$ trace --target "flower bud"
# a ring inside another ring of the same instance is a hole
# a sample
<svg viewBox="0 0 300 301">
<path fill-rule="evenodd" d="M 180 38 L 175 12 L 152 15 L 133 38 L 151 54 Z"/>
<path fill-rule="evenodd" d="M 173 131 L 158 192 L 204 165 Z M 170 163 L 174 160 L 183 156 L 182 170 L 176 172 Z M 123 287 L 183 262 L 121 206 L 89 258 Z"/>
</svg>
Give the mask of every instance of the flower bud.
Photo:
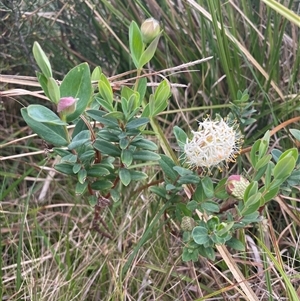
<svg viewBox="0 0 300 301">
<path fill-rule="evenodd" d="M 242 200 L 246 189 L 250 183 L 248 180 L 243 177 L 239 175 L 231 175 L 227 180 L 226 185 L 226 189 L 228 193 L 237 199 Z"/>
<path fill-rule="evenodd" d="M 184 216 L 182 219 L 181 224 L 181 229 L 184 231 L 192 231 L 194 227 L 195 223 L 194 219 L 188 216 Z"/>
<path fill-rule="evenodd" d="M 144 43 L 147 44 L 151 42 L 159 35 L 160 31 L 160 26 L 158 21 L 153 18 L 149 18 L 144 21 L 141 26 L 141 31 Z"/>
<path fill-rule="evenodd" d="M 63 113 L 64 115 L 68 115 L 74 112 L 76 108 L 76 101 L 78 100 L 72 97 L 64 97 L 60 99 L 57 106 L 57 112 L 59 113 Z"/>
</svg>

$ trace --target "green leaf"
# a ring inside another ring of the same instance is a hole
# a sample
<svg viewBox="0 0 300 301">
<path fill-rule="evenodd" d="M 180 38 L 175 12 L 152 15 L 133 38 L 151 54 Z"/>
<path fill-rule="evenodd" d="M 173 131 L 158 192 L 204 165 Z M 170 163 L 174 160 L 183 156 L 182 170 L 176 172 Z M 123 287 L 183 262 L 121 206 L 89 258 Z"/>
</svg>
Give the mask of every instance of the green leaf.
<svg viewBox="0 0 300 301">
<path fill-rule="evenodd" d="M 258 190 L 258 182 L 256 181 L 254 181 L 250 183 L 247 187 L 244 194 L 244 201 L 247 202 L 248 198 L 249 198 L 254 195 L 257 194 Z"/>
<path fill-rule="evenodd" d="M 69 144 L 68 149 L 72 150 L 77 148 L 89 142 L 91 143 L 91 132 L 88 130 L 84 130 L 79 133 L 73 138 L 71 143 Z"/>
<path fill-rule="evenodd" d="M 39 136 L 47 142 L 56 146 L 67 146 L 68 144 L 68 139 L 66 136 L 66 132 L 64 126 L 59 125 L 55 125 L 47 123 L 42 123 L 35 120 L 30 117 L 27 112 L 27 108 L 22 108 L 21 111 L 22 116 L 25 121 L 32 130 Z"/>
<path fill-rule="evenodd" d="M 75 187 L 75 193 L 76 195 L 80 195 L 84 194 L 85 190 L 86 191 L 88 184 L 88 182 L 82 182 L 84 183 L 77 182 L 77 183 Z"/>
<path fill-rule="evenodd" d="M 118 111 L 115 111 L 107 113 L 104 117 L 106 118 L 110 118 L 118 120 L 123 120 L 121 121 L 125 120 L 123 112 Z"/>
<path fill-rule="evenodd" d="M 85 182 L 87 175 L 87 171 L 85 169 L 81 169 L 78 173 L 78 182 L 82 184 Z"/>
<path fill-rule="evenodd" d="M 149 45 L 146 49 L 147 50 L 143 51 L 139 59 L 138 60 L 138 64 L 137 68 L 140 69 L 152 59 L 154 55 L 157 48 L 158 43 L 159 41 L 160 35 L 158 35 Z"/>
<path fill-rule="evenodd" d="M 208 213 L 218 213 L 220 210 L 219 205 L 217 203 L 209 201 L 204 201 L 206 202 L 201 203 L 201 208 Z"/>
<path fill-rule="evenodd" d="M 36 72 L 36 74 L 38 81 L 42 88 L 46 96 L 50 99 L 51 99 L 50 94 L 49 96 L 48 85 L 48 80 L 46 76 L 42 73 L 38 72 Z"/>
<path fill-rule="evenodd" d="M 99 81 L 100 79 L 101 73 L 102 75 L 102 70 L 100 66 L 96 66 L 98 67 L 95 67 L 92 73 L 91 78 L 92 81 Z"/>
<path fill-rule="evenodd" d="M 279 187 L 276 187 L 267 191 L 265 194 L 265 192 L 263 193 L 264 203 L 265 203 L 273 199 L 274 199 L 274 197 L 278 195 L 279 189 L 281 187 L 277 186 Z"/>
<path fill-rule="evenodd" d="M 206 257 L 212 261 L 215 261 L 215 252 L 213 248 L 212 247 L 208 247 L 204 249 L 205 254 L 206 256 L 204 257 Z"/>
<path fill-rule="evenodd" d="M 249 197 L 246 201 L 244 207 L 241 211 L 241 215 L 245 216 L 253 213 L 257 211 L 260 206 L 260 202 L 262 195 L 260 192 L 257 192 L 257 193 Z"/>
<path fill-rule="evenodd" d="M 212 180 L 210 177 L 205 177 L 200 181 L 202 182 L 202 186 L 205 194 L 207 198 L 212 198 L 214 195 L 214 188 Z"/>
<path fill-rule="evenodd" d="M 273 171 L 274 179 L 286 179 L 292 172 L 295 167 L 296 163 L 296 160 L 291 156 L 285 156 L 284 158 L 279 160 L 279 161 L 275 166 L 274 170 Z"/>
<path fill-rule="evenodd" d="M 158 148 L 157 144 L 152 141 L 143 138 L 137 137 L 131 143 L 131 145 L 136 146 L 134 147 L 140 148 L 146 150 L 156 151 Z"/>
<path fill-rule="evenodd" d="M 188 247 L 184 247 L 182 255 L 182 260 L 185 262 L 191 261 L 195 262 L 198 261 L 199 253 L 198 255 L 198 250 L 196 249 L 189 249 Z"/>
<path fill-rule="evenodd" d="M 131 174 L 129 170 L 124 168 L 121 168 L 119 172 L 119 176 L 121 181 L 124 186 L 128 186 L 130 184 L 131 180 Z"/>
<path fill-rule="evenodd" d="M 193 197 L 193 199 L 199 203 L 201 203 L 205 201 L 206 200 L 206 196 L 203 189 L 202 184 L 201 182 L 200 182 L 195 191 Z"/>
<path fill-rule="evenodd" d="M 210 231 L 214 231 L 220 223 L 220 221 L 218 217 L 219 216 L 213 216 L 209 218 L 207 222 L 207 226 Z"/>
<path fill-rule="evenodd" d="M 154 95 L 154 109 L 152 113 L 152 116 L 155 116 L 161 112 L 164 111 L 168 104 L 168 99 L 170 96 L 171 95 L 170 90 L 170 85 L 168 81 L 166 80 L 165 80 L 161 82 L 157 88 Z"/>
<path fill-rule="evenodd" d="M 193 229 L 192 234 L 193 239 L 197 244 L 202 245 L 208 242 L 209 241 L 208 230 L 206 228 L 199 226 L 198 226 Z"/>
<path fill-rule="evenodd" d="M 190 175 L 194 175 L 194 172 L 189 169 L 179 166 L 174 166 L 173 169 L 181 176 Z"/>
<path fill-rule="evenodd" d="M 188 202 L 186 206 L 188 210 L 190 210 L 192 212 L 197 209 L 199 208 L 199 204 L 194 200 L 192 200 Z"/>
<path fill-rule="evenodd" d="M 252 213 L 244 216 L 240 222 L 241 223 L 245 224 L 246 225 L 251 223 L 258 222 L 260 219 L 259 213 L 260 212 L 256 211 Z"/>
<path fill-rule="evenodd" d="M 269 162 L 267 166 L 267 170 L 266 168 L 264 179 L 265 177 L 265 186 L 268 187 L 269 187 L 269 186 L 271 182 L 272 176 L 272 172 L 274 168 L 274 166 L 275 166 L 273 162 Z"/>
<path fill-rule="evenodd" d="M 93 207 L 97 204 L 98 200 L 98 199 L 96 195 L 91 195 L 93 196 L 88 196 L 88 201 L 90 206 Z"/>
<path fill-rule="evenodd" d="M 122 149 L 121 156 L 121 160 L 123 164 L 127 167 L 129 167 L 132 163 L 133 159 L 133 155 L 132 151 L 128 149 L 124 149 L 123 151 Z"/>
<path fill-rule="evenodd" d="M 234 249 L 238 251 L 245 251 L 245 245 L 239 240 L 233 237 L 230 240 L 226 241 L 226 245 L 229 247 Z"/>
<path fill-rule="evenodd" d="M 129 44 L 131 56 L 136 67 L 136 68 L 140 68 L 139 66 L 139 62 L 144 49 L 144 46 L 141 32 L 136 22 L 132 21 L 129 28 Z"/>
<path fill-rule="evenodd" d="M 300 130 L 296 129 L 289 129 L 290 132 L 296 140 L 300 141 Z"/>
<path fill-rule="evenodd" d="M 109 170 L 106 168 L 100 163 L 98 164 L 94 164 L 89 168 L 87 170 L 87 175 L 90 177 L 102 177 L 110 174 Z"/>
<path fill-rule="evenodd" d="M 121 153 L 121 151 L 118 147 L 111 143 L 105 140 L 99 138 L 98 137 L 94 143 L 94 148 L 95 148 L 104 154 L 106 154 L 110 156 L 116 157 L 120 157 Z"/>
<path fill-rule="evenodd" d="M 104 191 L 112 188 L 113 187 L 113 183 L 111 181 L 107 180 L 98 180 L 96 181 L 91 184 L 91 188 L 95 190 L 102 191 Z"/>
<path fill-rule="evenodd" d="M 124 150 L 125 149 L 128 147 L 129 143 L 130 142 L 128 138 L 127 137 L 125 138 L 120 139 L 119 144 L 120 149 Z"/>
<path fill-rule="evenodd" d="M 214 191 L 214 197 L 222 200 L 227 199 L 229 196 L 226 190 L 226 186 L 227 178 L 223 178 L 222 181 L 221 179 L 215 188 Z"/>
<path fill-rule="evenodd" d="M 132 95 L 138 96 L 138 92 L 137 92 L 134 90 L 126 86 L 123 86 L 121 90 L 121 98 L 124 98 L 127 102 Z"/>
<path fill-rule="evenodd" d="M 144 107 L 141 117 L 150 117 L 151 115 L 150 108 L 150 104 L 149 102 L 145 107 Z M 150 98 L 151 99 L 150 97 L 149 101 L 150 102 Z M 151 98 L 151 95 L 150 96 Z"/>
<path fill-rule="evenodd" d="M 63 157 L 71 154 L 71 152 L 67 150 L 56 147 L 53 148 L 54 153 L 60 156 L 61 157 Z"/>
<path fill-rule="evenodd" d="M 81 119 L 79 119 L 76 124 L 74 129 L 73 130 L 72 135 L 72 139 L 75 139 L 73 138 L 81 132 L 81 131 L 88 130 L 88 128 L 84 121 Z"/>
<path fill-rule="evenodd" d="M 98 84 L 99 92 L 100 96 L 101 94 L 102 99 L 106 100 L 109 104 L 112 104 L 113 102 L 113 93 L 111 85 L 109 81 L 106 76 L 102 73 L 100 76 L 100 79 Z"/>
<path fill-rule="evenodd" d="M 55 79 L 51 77 L 49 78 L 48 79 L 47 85 L 47 89 L 49 96 L 50 100 L 56 104 L 58 104 L 58 103 L 60 99 L 60 92 L 59 87 Z"/>
<path fill-rule="evenodd" d="M 140 151 L 135 151 L 133 154 L 133 158 L 134 160 L 149 161 L 155 161 L 160 160 L 161 157 L 158 154 L 151 151 L 145 150 L 138 150 Z"/>
<path fill-rule="evenodd" d="M 178 144 L 181 149 L 184 149 L 184 145 L 185 145 L 187 141 L 187 137 L 188 138 L 186 133 L 179 127 L 178 126 L 174 126 L 173 131 L 176 138 Z"/>
<path fill-rule="evenodd" d="M 90 162 L 94 159 L 95 153 L 94 149 L 90 149 L 84 152 L 79 154 L 79 158 L 81 162 L 85 164 L 86 162 Z"/>
<path fill-rule="evenodd" d="M 144 99 L 146 93 L 147 87 L 147 78 L 145 77 L 139 79 L 138 86 L 137 90 L 139 94 L 139 105 L 141 104 L 143 99 Z"/>
<path fill-rule="evenodd" d="M 114 112 L 114 109 L 112 103 L 105 99 L 100 97 L 96 97 L 96 100 L 99 104 L 104 109 L 109 112 Z M 122 115 L 122 112 L 118 112 L 121 113 Z"/>
<path fill-rule="evenodd" d="M 74 174 L 73 170 L 73 166 L 72 164 L 64 163 L 59 163 L 55 165 L 54 168 L 58 171 L 65 174 L 69 175 L 73 175 Z"/>
<path fill-rule="evenodd" d="M 33 55 L 37 64 L 41 70 L 42 72 L 46 77 L 47 78 L 52 77 L 52 71 L 50 63 L 46 55 L 42 49 L 38 42 L 35 41 L 33 45 Z"/>
<path fill-rule="evenodd" d="M 167 190 L 163 187 L 151 186 L 150 189 L 150 191 L 154 193 L 164 199 L 167 199 L 167 194 L 168 196 Z"/>
<path fill-rule="evenodd" d="M 74 174 L 77 174 L 81 169 L 81 164 L 75 163 L 77 164 L 74 164 L 72 169 Z"/>
<path fill-rule="evenodd" d="M 260 169 L 269 163 L 272 157 L 272 156 L 273 155 L 270 154 L 266 155 L 259 159 L 254 167 L 255 167 L 256 170 L 259 170 Z"/>
<path fill-rule="evenodd" d="M 222 223 L 218 225 L 217 230 L 217 235 L 220 237 L 225 238 L 223 237 L 227 238 L 229 234 L 229 232 L 232 228 L 234 226 L 234 222 L 224 223 L 223 221 Z"/>
<path fill-rule="evenodd" d="M 83 63 L 70 70 L 64 78 L 61 84 L 60 89 L 60 93 L 61 97 L 73 97 L 77 99 L 76 108 L 75 112 L 67 116 L 67 121 L 72 121 L 79 117 L 84 111 L 88 105 L 92 97 L 93 89 L 91 82 L 91 78 L 90 71 L 89 67 L 87 63 Z"/>
<path fill-rule="evenodd" d="M 119 191 L 116 189 L 111 189 L 110 192 L 111 197 L 114 202 L 118 202 L 119 201 L 121 196 Z"/>
<path fill-rule="evenodd" d="M 293 157 L 295 160 L 296 162 L 298 159 L 298 152 L 297 148 L 293 148 L 289 149 L 282 153 L 279 158 L 279 161 L 286 157 Z"/>
<path fill-rule="evenodd" d="M 258 151 L 259 151 L 258 155 L 258 159 L 259 159 L 266 155 L 269 145 L 270 136 L 270 132 L 268 131 L 267 131 L 264 136 L 261 140 L 261 143 L 260 143 Z"/>
<path fill-rule="evenodd" d="M 200 181 L 200 179 L 198 175 L 191 174 L 193 175 L 186 175 L 182 176 L 178 179 L 178 183 L 181 184 L 198 184 Z"/>
<path fill-rule="evenodd" d="M 144 180 L 148 178 L 148 175 L 146 173 L 138 171 L 133 170 L 129 170 L 131 175 L 131 180 L 134 181 L 140 181 Z"/>
<path fill-rule="evenodd" d="M 155 101 L 166 101 L 170 96 L 170 85 L 169 81 L 165 79 L 159 84 L 155 91 L 154 96 Z"/>
<path fill-rule="evenodd" d="M 92 110 L 87 110 L 86 113 L 87 115 L 96 121 L 97 121 L 103 124 L 108 127 L 117 128 L 119 128 L 118 122 L 115 118 L 111 118 L 106 116 L 106 112 L 100 110 L 96 110 L 90 109 Z"/>
<path fill-rule="evenodd" d="M 73 164 L 77 162 L 77 157 L 78 159 L 77 155 L 68 153 L 68 154 L 62 157 L 60 163 L 71 163 Z"/>
<path fill-rule="evenodd" d="M 161 167 L 167 178 L 169 178 L 173 183 L 178 177 L 178 176 L 174 169 L 173 169 L 176 165 L 172 159 L 165 155 L 161 155 L 160 154 L 161 158 L 159 161 L 159 163 Z"/>
<path fill-rule="evenodd" d="M 264 175 L 268 167 L 268 165 L 265 165 L 258 170 L 256 172 L 253 179 L 255 181 L 259 181 Z"/>
<path fill-rule="evenodd" d="M 148 122 L 149 124 L 149 119 L 145 117 L 139 117 L 141 118 L 136 118 L 131 121 L 127 123 L 126 128 L 127 129 L 136 129 L 147 124 Z"/>
<path fill-rule="evenodd" d="M 29 117 L 36 121 L 43 123 L 47 123 L 55 125 L 67 125 L 67 123 L 63 122 L 56 114 L 46 107 L 41 105 L 33 104 L 35 105 L 29 105 L 27 108 L 27 112 Z"/>
<path fill-rule="evenodd" d="M 282 153 L 283 152 L 277 149 L 273 149 L 271 152 L 272 155 L 275 162 L 278 162 L 280 156 L 281 156 Z"/>
<path fill-rule="evenodd" d="M 259 147 L 261 143 L 261 140 L 257 140 L 252 147 L 250 153 L 250 157 L 251 165 L 254 167 L 257 163 L 257 162 L 260 158 L 258 156 Z"/>
</svg>

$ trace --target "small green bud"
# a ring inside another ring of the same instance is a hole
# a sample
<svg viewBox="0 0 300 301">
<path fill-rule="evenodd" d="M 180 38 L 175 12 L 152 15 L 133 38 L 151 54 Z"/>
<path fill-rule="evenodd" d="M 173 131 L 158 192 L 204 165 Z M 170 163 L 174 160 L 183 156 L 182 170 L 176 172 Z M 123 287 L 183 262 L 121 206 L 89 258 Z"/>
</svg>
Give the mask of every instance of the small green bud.
<svg viewBox="0 0 300 301">
<path fill-rule="evenodd" d="M 78 100 L 72 97 L 64 97 L 60 99 L 57 106 L 57 112 L 60 113 L 65 114 L 63 115 L 68 115 L 74 112 L 76 108 L 76 101 Z"/>
<path fill-rule="evenodd" d="M 237 199 L 242 200 L 246 189 L 250 183 L 248 180 L 243 177 L 239 175 L 231 175 L 227 180 L 226 185 L 226 189 L 228 193 Z"/>
<path fill-rule="evenodd" d="M 159 35 L 160 31 L 160 26 L 158 21 L 153 18 L 149 18 L 144 21 L 141 26 L 141 31 L 143 39 L 143 42 L 146 44 L 150 43 Z"/>
<path fill-rule="evenodd" d="M 181 229 L 184 231 L 192 231 L 195 226 L 195 222 L 194 219 L 188 216 L 184 216 L 182 219 L 181 224 Z"/>
</svg>

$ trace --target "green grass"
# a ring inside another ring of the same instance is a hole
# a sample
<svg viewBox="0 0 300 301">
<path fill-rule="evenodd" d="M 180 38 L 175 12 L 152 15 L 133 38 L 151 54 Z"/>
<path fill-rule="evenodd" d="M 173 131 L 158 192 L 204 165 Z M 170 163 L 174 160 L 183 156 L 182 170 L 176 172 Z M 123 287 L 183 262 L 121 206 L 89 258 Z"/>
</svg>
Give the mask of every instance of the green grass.
<svg viewBox="0 0 300 301">
<path fill-rule="evenodd" d="M 254 245 L 248 243 L 246 252 L 226 254 L 219 250 L 216 263 L 200 257 L 198 263 L 185 263 L 181 261 L 182 243 L 179 224 L 163 210 L 168 206 L 157 199 L 145 188 L 148 183 L 162 178 L 156 166 L 141 166 L 149 176 L 148 182 L 135 184 L 124 189 L 121 202 L 113 204 L 104 210 L 102 217 L 108 225 L 113 239 L 105 239 L 92 230 L 93 211 L 86 198 L 74 195 L 74 181 L 58 173 L 52 173 L 55 157 L 44 151 L 45 147 L 37 137 L 26 137 L 32 133 L 20 122 L 19 105 L 37 102 L 37 97 L 19 95 L 15 89 L 40 90 L 23 81 L 8 83 L 7 78 L 1 79 L 2 92 L 13 90 L 16 94 L 3 98 L 0 128 L 0 204 L 1 248 L 0 265 L 1 269 L 0 300 L 59 300 L 234 300 L 296 300 L 300 293 L 299 190 L 287 197 L 279 195 L 269 205 L 263 223 L 246 230 L 244 235 L 253 239 Z M 24 6 L 11 10 L 9 0 L 5 9 L 7 29 L 2 41 L 1 57 L 7 59 L 0 66 L 2 74 L 21 75 L 34 76 L 30 53 L 33 42 L 37 40 L 49 56 L 56 75 L 60 77 L 76 64 L 86 61 L 93 67 L 99 65 L 115 84 L 130 77 L 125 75 L 118 78 L 112 77 L 134 68 L 128 54 L 128 26 L 133 19 L 139 24 L 148 16 L 159 18 L 164 31 L 157 53 L 145 72 L 158 71 L 212 56 L 207 62 L 179 70 L 162 73 L 173 83 L 186 86 L 175 88 L 169 107 L 151 126 L 162 135 L 160 142 L 174 145 L 173 126 L 178 125 L 186 130 L 195 129 L 198 121 L 207 114 L 214 115 L 218 113 L 224 116 L 230 112 L 231 102 L 236 99 L 237 91 L 247 89 L 256 112 L 252 117 L 256 119 L 255 123 L 244 127 L 245 137 L 244 147 L 250 146 L 267 131 L 288 120 L 299 115 L 299 61 L 299 29 L 297 16 L 276 6 L 277 12 L 265 4 L 274 4 L 274 1 L 225 1 L 182 1 L 176 5 L 169 1 L 115 1 L 114 5 L 107 1 L 88 0 L 84 2 L 73 1 L 58 6 L 53 2 L 45 2 L 43 8 L 39 1 L 24 1 Z M 299 124 L 290 124 L 271 137 L 271 147 L 285 150 L 295 144 L 288 132 L 289 128 L 299 128 Z M 255 294 L 245 296 L 245 292 L 229 265 L 231 260 L 238 266 Z M 237 164 L 230 167 L 231 172 L 242 168 L 249 173 L 247 154 L 243 154 Z M 285 5 L 295 13 L 299 12 L 299 2 L 286 0 Z M 21 18 L 17 13 L 34 12 L 31 17 Z M 227 175 L 215 172 L 213 176 L 216 180 Z M 152 75 L 152 83 L 160 82 L 160 77 Z M 54 12 L 50 17 L 44 12 Z M 20 31 L 10 30 L 19 26 Z"/>
</svg>

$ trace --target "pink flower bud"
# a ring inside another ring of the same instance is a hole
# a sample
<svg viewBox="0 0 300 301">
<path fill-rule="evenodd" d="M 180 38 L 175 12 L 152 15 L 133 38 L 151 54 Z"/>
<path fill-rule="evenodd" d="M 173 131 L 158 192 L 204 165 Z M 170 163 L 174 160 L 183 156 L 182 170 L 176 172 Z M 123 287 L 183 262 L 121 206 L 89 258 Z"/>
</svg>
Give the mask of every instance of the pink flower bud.
<svg viewBox="0 0 300 301">
<path fill-rule="evenodd" d="M 250 183 L 248 180 L 243 177 L 239 175 L 232 175 L 227 179 L 226 186 L 227 193 L 233 196 L 237 199 L 238 199 L 242 200 L 246 189 Z"/>
<path fill-rule="evenodd" d="M 70 114 L 74 112 L 76 107 L 76 101 L 78 100 L 72 97 L 64 97 L 60 99 L 57 106 L 57 112 L 62 113 L 66 115 Z"/>
<path fill-rule="evenodd" d="M 141 31 L 143 39 L 143 42 L 147 44 L 151 42 L 159 35 L 160 31 L 160 26 L 158 21 L 153 18 L 149 18 L 144 21 L 141 26 Z"/>
</svg>

